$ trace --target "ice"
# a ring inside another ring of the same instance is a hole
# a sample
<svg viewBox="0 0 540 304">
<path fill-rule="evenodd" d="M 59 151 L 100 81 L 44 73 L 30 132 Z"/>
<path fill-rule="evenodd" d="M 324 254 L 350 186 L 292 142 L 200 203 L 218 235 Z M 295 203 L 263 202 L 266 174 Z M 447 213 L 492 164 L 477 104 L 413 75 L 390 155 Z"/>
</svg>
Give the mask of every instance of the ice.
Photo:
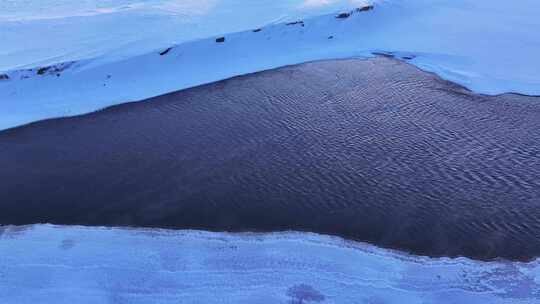
<svg viewBox="0 0 540 304">
<path fill-rule="evenodd" d="M 540 96 L 540 42 L 537 31 L 540 26 L 540 1 L 524 0 L 517 6 L 501 0 L 489 1 L 457 0 L 396 0 L 374 1 L 375 10 L 354 13 L 350 18 L 336 19 L 336 13 L 363 6 L 364 1 L 265 1 L 249 2 L 234 0 L 193 2 L 159 1 L 139 2 L 132 0 L 123 6 L 101 8 L 112 12 L 84 15 L 89 10 L 74 11 L 73 16 L 58 16 L 52 19 L 42 18 L 0 21 L 0 41 L 4 42 L 0 52 L 0 67 L 25 67 L 63 62 L 77 61 L 58 74 L 53 68 L 41 75 L 38 69 L 29 70 L 10 69 L 5 73 L 9 79 L 0 80 L 0 130 L 43 119 L 81 114 L 124 102 L 140 100 L 173 91 L 248 73 L 314 60 L 372 56 L 373 52 L 392 54 L 425 70 L 434 72 L 446 79 L 463 85 L 479 93 L 496 94 L 511 92 Z M 286 26 L 287 22 L 302 18 L 305 23 Z M 174 45 L 173 49 L 163 57 L 158 54 Z M 215 43 L 217 37 L 225 37 L 224 43 Z M 261 28 L 261 32 L 252 32 L 256 28 Z"/>
<path fill-rule="evenodd" d="M 238 234 L 150 229 L 95 228 L 71 226 L 36 225 L 20 227 L 0 227 L 0 304 L 43 303 L 297 303 L 300 297 L 307 303 L 409 303 L 491 303 L 533 304 L 540 303 L 540 261 L 522 263 L 502 261 L 482 262 L 461 258 L 455 259 L 419 257 L 328 236 L 307 233 L 291 232 L 265 234 L 251 233 Z"/>
</svg>

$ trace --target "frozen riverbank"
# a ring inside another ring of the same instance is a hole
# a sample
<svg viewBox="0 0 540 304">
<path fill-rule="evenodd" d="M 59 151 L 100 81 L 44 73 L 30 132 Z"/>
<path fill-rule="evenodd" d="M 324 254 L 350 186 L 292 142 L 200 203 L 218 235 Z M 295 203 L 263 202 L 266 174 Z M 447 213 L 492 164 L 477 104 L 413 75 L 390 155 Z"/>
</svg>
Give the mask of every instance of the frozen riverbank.
<svg viewBox="0 0 540 304">
<path fill-rule="evenodd" d="M 538 2 L 530 0 L 519 5 L 508 5 L 503 1 L 480 2 L 470 0 L 450 1 L 393 0 L 375 2 L 375 9 L 354 13 L 346 18 L 336 18 L 337 13 L 327 15 L 291 14 L 308 17 L 303 22 L 294 24 L 280 23 L 270 4 L 261 4 L 254 12 L 241 10 L 238 17 L 231 13 L 220 19 L 226 26 L 225 31 L 238 31 L 232 34 L 215 31 L 219 24 L 207 27 L 195 38 L 212 37 L 200 40 L 187 39 L 173 47 L 169 43 L 174 41 L 165 38 L 151 45 L 162 47 L 150 53 L 134 56 L 128 50 L 140 50 L 141 45 L 149 46 L 148 41 L 130 42 L 121 48 L 120 53 L 99 51 L 100 57 L 78 61 L 75 57 L 61 56 L 62 59 L 72 59 L 77 62 L 44 69 L 22 70 L 8 70 L 0 83 L 0 99 L 3 103 L 0 113 L 0 128 L 4 129 L 46 118 L 81 114 L 115 104 L 143 99 L 173 91 L 244 74 L 312 60 L 361 56 L 370 56 L 374 53 L 392 53 L 397 57 L 481 93 L 492 94 L 511 92 L 534 95 L 540 94 L 540 69 L 537 55 L 540 51 L 536 30 L 540 26 Z M 235 23 L 244 16 L 261 16 L 263 22 Z M 39 32 L 30 28 L 18 35 L 34 35 Z M 272 25 L 263 26 L 260 31 L 251 31 L 260 23 Z M 97 29 L 99 36 L 107 37 L 107 31 Z M 223 43 L 215 40 L 224 36 Z M 172 29 L 163 32 L 175 33 Z M 96 43 L 90 43 L 88 50 Z M 205 24 L 206 20 L 196 20 Z"/>
<path fill-rule="evenodd" d="M 0 50 L 0 71 L 5 71 L 36 67 L 100 57 L 99 62 L 116 61 L 143 54 L 173 45 L 225 34 L 243 31 L 276 23 L 283 23 L 330 13 L 368 3 L 364 0 L 311 0 L 259 1 L 223 0 L 88 0 L 81 1 L 60 0 L 42 0 L 38 1 L 0 1 L 0 36 L 2 43 Z"/>
<path fill-rule="evenodd" d="M 479 262 L 466 259 L 434 259 L 412 256 L 327 236 L 294 232 L 267 234 L 236 234 L 148 229 L 91 228 L 44 225 L 19 227 L 9 226 L 0 227 L 0 301 L 6 304 L 43 303 L 322 303 L 409 303 L 487 303 L 540 304 L 540 265 L 538 261 L 527 263 L 493 262 Z"/>
</svg>

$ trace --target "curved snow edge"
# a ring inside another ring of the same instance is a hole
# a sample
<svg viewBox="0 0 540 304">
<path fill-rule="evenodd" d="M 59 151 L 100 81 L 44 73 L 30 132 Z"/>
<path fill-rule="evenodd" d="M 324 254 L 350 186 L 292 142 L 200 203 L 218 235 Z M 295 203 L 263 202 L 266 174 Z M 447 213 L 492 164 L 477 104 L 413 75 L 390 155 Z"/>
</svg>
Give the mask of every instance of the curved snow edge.
<svg viewBox="0 0 540 304">
<path fill-rule="evenodd" d="M 325 303 L 424 303 L 536 303 L 540 297 L 540 259 L 529 263 L 507 262 L 482 262 L 461 258 L 456 259 L 417 257 L 335 237 L 302 232 L 260 233 L 225 233 L 180 230 L 39 225 L 0 227 L 0 300 L 4 303 L 24 303 L 52 301 L 56 303 L 83 302 L 115 303 L 124 301 L 132 303 L 269 303 L 285 303 L 316 298 Z"/>
<path fill-rule="evenodd" d="M 493 95 L 511 92 L 527 95 L 540 95 L 540 62 L 537 55 L 540 51 L 533 24 L 540 26 L 540 4 L 527 0 L 531 5 L 509 6 L 501 0 L 488 3 L 472 3 L 468 0 L 436 0 L 431 6 L 420 0 L 376 2 L 375 9 L 351 13 L 326 15 L 295 22 L 271 25 L 263 28 L 184 43 L 147 54 L 111 62 L 111 57 L 107 57 L 35 69 L 9 72 L 0 78 L 0 99 L 3 103 L 0 113 L 0 130 L 44 119 L 84 114 L 116 104 L 146 99 L 175 91 L 250 73 L 316 60 L 374 56 L 371 53 L 383 50 L 402 55 L 405 61 L 479 93 Z M 485 27 L 483 21 L 498 20 L 496 25 Z"/>
</svg>

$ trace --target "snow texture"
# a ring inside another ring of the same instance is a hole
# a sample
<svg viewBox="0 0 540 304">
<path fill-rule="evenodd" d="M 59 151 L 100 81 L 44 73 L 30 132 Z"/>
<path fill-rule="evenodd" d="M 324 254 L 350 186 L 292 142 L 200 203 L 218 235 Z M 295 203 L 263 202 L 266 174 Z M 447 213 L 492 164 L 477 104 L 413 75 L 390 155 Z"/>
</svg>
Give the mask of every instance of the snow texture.
<svg viewBox="0 0 540 304">
<path fill-rule="evenodd" d="M 19 227 L 9 226 L 0 227 L 0 304 L 45 303 L 299 303 L 399 303 L 489 303 L 540 304 L 540 260 L 527 263 L 474 261 L 463 258 L 459 259 L 416 257 L 393 251 L 322 235 L 290 232 L 267 234 L 238 234 L 148 229 L 93 228 L 44 225 Z"/>
<path fill-rule="evenodd" d="M 0 50 L 0 71 L 4 71 L 50 65 L 64 62 L 101 57 L 101 61 L 112 61 L 146 53 L 175 44 L 246 30 L 274 23 L 288 22 L 350 8 L 352 6 L 365 4 L 367 0 L 262 0 L 254 1 L 232 0 L 85 0 L 81 1 L 63 0 L 42 0 L 12 1 L 0 0 L 0 36 L 2 43 Z"/>
<path fill-rule="evenodd" d="M 44 8 L 33 5 L 20 12 L 16 1 L 0 2 L 4 6 L 0 18 L 0 71 L 0 115 L 0 130 L 48 118 L 82 114 L 120 103 L 140 100 L 177 90 L 248 73 L 315 60 L 354 57 L 369 57 L 376 53 L 391 55 L 481 93 L 492 94 L 511 92 L 540 96 L 540 41 L 538 31 L 540 27 L 540 1 L 522 0 L 519 5 L 505 1 L 447 0 L 374 0 L 374 10 L 355 11 L 367 4 L 363 1 L 316 0 L 264 1 L 216 0 L 198 1 L 81 1 L 54 0 L 60 3 L 50 14 L 35 14 Z M 45 5 L 52 0 L 20 2 Z M 353 14 L 344 18 L 336 18 L 340 12 Z"/>
</svg>

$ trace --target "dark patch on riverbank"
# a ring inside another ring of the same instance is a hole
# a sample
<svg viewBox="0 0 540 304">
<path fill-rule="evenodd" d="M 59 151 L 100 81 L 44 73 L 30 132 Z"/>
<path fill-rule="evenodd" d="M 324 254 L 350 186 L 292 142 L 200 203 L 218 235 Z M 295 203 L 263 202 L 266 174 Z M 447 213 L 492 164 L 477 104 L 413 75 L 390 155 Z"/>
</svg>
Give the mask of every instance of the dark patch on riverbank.
<svg viewBox="0 0 540 304">
<path fill-rule="evenodd" d="M 172 49 L 172 47 L 170 47 L 165 50 L 159 53 L 161 57 L 162 56 L 163 56 L 170 52 Z"/>
<path fill-rule="evenodd" d="M 304 27 L 305 25 L 304 21 L 300 20 L 301 21 L 297 21 L 286 23 L 286 26 L 300 25 L 300 26 Z"/>
<path fill-rule="evenodd" d="M 23 224 L 40 223 L 158 227 L 237 231 L 303 230 L 331 234 L 431 256 L 466 256 L 479 259 L 503 258 L 525 260 L 540 255 L 540 99 L 509 94 L 493 97 L 475 94 L 407 64 L 386 58 L 316 62 L 248 75 L 161 96 L 143 102 L 120 105 L 91 114 L 71 118 L 48 120 L 0 132 L 0 224 Z"/>
</svg>

